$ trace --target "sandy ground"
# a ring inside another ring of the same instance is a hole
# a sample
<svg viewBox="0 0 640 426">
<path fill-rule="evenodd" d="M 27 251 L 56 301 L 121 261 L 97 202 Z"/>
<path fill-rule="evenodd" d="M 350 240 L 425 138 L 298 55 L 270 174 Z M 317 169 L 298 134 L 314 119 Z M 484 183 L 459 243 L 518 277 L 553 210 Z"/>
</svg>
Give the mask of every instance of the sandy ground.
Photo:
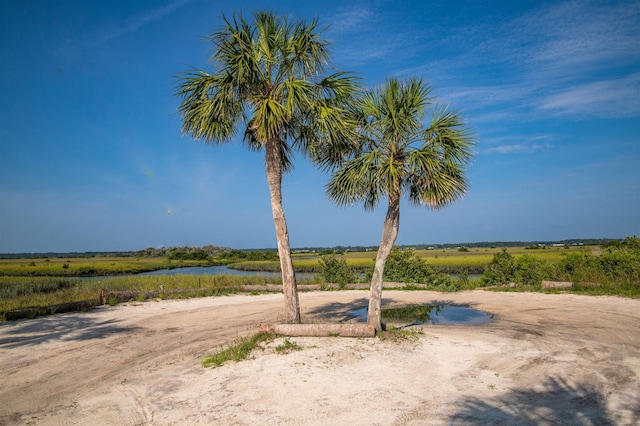
<svg viewBox="0 0 640 426">
<path fill-rule="evenodd" d="M 92 311 L 0 324 L 0 424 L 167 425 L 298 425 L 581 424 L 640 424 L 640 301 L 618 298 L 475 291 L 458 293 L 384 291 L 384 306 L 444 302 L 466 305 L 498 316 L 489 324 L 470 326 L 425 326 L 418 340 L 400 343 L 377 339 L 323 338 L 290 338 L 304 349 L 280 355 L 274 349 L 282 339 L 254 352 L 249 360 L 206 369 L 201 366 L 201 358 L 234 339 L 255 332 L 259 323 L 277 321 L 282 311 L 282 295 L 243 295 L 175 301 L 161 301 L 98 308 Z M 304 322 L 341 321 L 349 310 L 366 306 L 366 291 L 300 293 Z"/>
</svg>

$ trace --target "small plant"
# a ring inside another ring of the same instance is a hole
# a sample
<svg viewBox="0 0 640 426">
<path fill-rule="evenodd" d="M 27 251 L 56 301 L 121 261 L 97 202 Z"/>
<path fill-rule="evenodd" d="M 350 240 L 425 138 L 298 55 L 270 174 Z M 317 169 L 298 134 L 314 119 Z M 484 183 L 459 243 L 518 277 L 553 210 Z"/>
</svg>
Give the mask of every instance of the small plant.
<svg viewBox="0 0 640 426">
<path fill-rule="evenodd" d="M 202 362 L 203 367 L 208 367 L 213 366 L 218 367 L 230 360 L 238 362 L 247 358 L 248 358 L 252 350 L 259 346 L 263 342 L 269 342 L 275 339 L 275 335 L 258 333 L 252 336 L 238 339 L 218 353 L 205 357 Z"/>
<path fill-rule="evenodd" d="M 115 295 L 109 295 L 107 299 L 107 301 L 108 305 L 113 306 L 115 306 L 117 303 L 117 299 Z"/>
<path fill-rule="evenodd" d="M 385 331 L 382 331 L 377 334 L 380 340 L 387 340 L 392 342 L 413 341 L 417 341 L 420 335 L 425 333 L 420 329 L 398 328 L 392 326 L 388 326 Z"/>
<path fill-rule="evenodd" d="M 282 344 L 276 346 L 275 351 L 280 354 L 285 354 L 294 351 L 302 350 L 302 347 L 300 346 L 295 342 L 290 341 L 289 338 L 285 338 Z"/>
</svg>

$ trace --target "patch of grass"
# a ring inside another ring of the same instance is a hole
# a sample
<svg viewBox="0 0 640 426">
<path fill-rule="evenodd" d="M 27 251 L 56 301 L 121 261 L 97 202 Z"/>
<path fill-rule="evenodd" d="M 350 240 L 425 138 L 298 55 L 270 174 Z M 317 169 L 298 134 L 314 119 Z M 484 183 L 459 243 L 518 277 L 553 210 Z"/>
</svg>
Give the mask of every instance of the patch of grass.
<svg viewBox="0 0 640 426">
<path fill-rule="evenodd" d="M 228 361 L 232 360 L 238 362 L 248 358 L 251 353 L 255 348 L 259 347 L 261 343 L 273 341 L 276 336 L 272 334 L 265 334 L 260 333 L 244 338 L 239 338 L 229 345 L 220 351 L 212 355 L 205 357 L 202 361 L 203 367 L 218 367 Z"/>
<path fill-rule="evenodd" d="M 393 326 L 389 326 L 386 330 L 381 332 L 377 333 L 377 337 L 381 340 L 385 341 L 384 340 L 398 343 L 399 342 L 403 342 L 410 341 L 414 342 L 418 340 L 420 335 L 424 335 L 424 331 L 421 329 L 401 328 L 397 328 Z"/>
<path fill-rule="evenodd" d="M 302 350 L 302 347 L 300 346 L 295 342 L 290 341 L 289 338 L 285 338 L 282 344 L 276 346 L 275 351 L 280 354 L 285 354 L 294 351 Z"/>
</svg>

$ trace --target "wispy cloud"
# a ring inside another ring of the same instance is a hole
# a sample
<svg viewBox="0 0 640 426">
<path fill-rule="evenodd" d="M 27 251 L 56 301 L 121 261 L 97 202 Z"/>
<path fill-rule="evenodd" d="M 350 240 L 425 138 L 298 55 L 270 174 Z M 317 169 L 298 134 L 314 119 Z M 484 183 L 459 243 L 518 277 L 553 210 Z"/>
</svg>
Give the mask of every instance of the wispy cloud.
<svg viewBox="0 0 640 426">
<path fill-rule="evenodd" d="M 326 21 L 331 23 L 327 36 L 335 43 L 334 52 L 341 62 L 345 62 L 361 64 L 371 61 L 378 61 L 392 55 L 402 55 L 408 51 L 400 48 L 404 41 L 404 34 L 401 36 L 390 29 L 385 18 L 385 14 L 367 2 L 357 6 L 351 7 L 325 17 Z"/>
<path fill-rule="evenodd" d="M 360 30 L 363 26 L 368 27 L 374 17 L 373 11 L 367 7 L 364 7 L 355 7 L 335 14 L 331 16 L 329 21 L 331 22 L 330 31 L 334 33 L 345 33 Z"/>
<path fill-rule="evenodd" d="M 444 52 L 434 59 L 433 54 L 425 55 L 429 61 L 408 69 L 398 69 L 399 74 L 426 75 L 446 98 L 486 117 L 501 117 L 499 110 L 505 110 L 518 119 L 552 118 L 557 116 L 579 119 L 596 117 L 621 118 L 640 116 L 640 85 L 638 75 L 640 71 L 640 2 L 620 2 L 613 4 L 585 1 L 555 2 L 539 7 L 504 23 L 495 17 L 473 20 L 464 30 L 464 35 L 444 33 L 442 40 L 434 41 Z M 411 48 L 420 49 L 423 44 L 417 44 Z M 438 27 L 427 30 L 440 32 Z"/>
<path fill-rule="evenodd" d="M 631 117 L 640 115 L 640 73 L 636 73 L 629 76 L 618 79 L 599 81 L 573 86 L 556 94 L 547 97 L 540 103 L 540 108 L 556 111 L 560 114 L 567 115 L 578 115 L 608 117 Z"/>
<path fill-rule="evenodd" d="M 482 152 L 488 154 L 492 153 L 505 154 L 531 154 L 541 150 L 544 150 L 552 147 L 552 145 L 546 144 L 516 144 L 512 145 L 504 145 L 487 149 Z"/>
<path fill-rule="evenodd" d="M 140 13 L 122 22 L 113 23 L 97 30 L 94 36 L 90 39 L 89 44 L 94 46 L 102 44 L 119 37 L 136 31 L 142 27 L 150 23 L 158 20 L 194 0 L 175 0 L 170 3 L 160 7 Z"/>
<path fill-rule="evenodd" d="M 490 147 L 481 150 L 481 154 L 533 154 L 537 152 L 552 149 L 555 147 L 551 142 L 554 136 L 546 134 L 539 134 L 537 135 L 531 135 L 520 137 L 511 136 L 507 137 L 487 138 L 482 139 L 483 145 L 490 145 Z"/>
</svg>

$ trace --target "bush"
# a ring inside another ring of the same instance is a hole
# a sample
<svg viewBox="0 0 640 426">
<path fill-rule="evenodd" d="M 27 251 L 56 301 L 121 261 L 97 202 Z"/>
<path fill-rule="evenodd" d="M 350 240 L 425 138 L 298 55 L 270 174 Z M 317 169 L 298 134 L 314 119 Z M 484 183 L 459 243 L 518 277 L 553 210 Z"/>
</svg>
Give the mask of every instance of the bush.
<svg viewBox="0 0 640 426">
<path fill-rule="evenodd" d="M 539 259 L 535 255 L 526 254 L 517 258 L 516 263 L 515 281 L 525 285 L 530 285 L 537 286 L 541 285 L 542 280 L 553 278 L 553 267 L 548 263 Z"/>
<path fill-rule="evenodd" d="M 413 250 L 402 250 L 395 246 L 386 261 L 384 272 L 384 280 L 406 283 L 413 283 L 430 284 L 436 287 L 451 287 L 453 283 L 453 279 L 446 274 L 436 272 L 423 258 L 416 256 Z"/>
<path fill-rule="evenodd" d="M 515 281 L 517 268 L 516 262 L 513 256 L 506 251 L 504 248 L 501 252 L 495 254 L 492 260 L 485 270 L 483 277 L 483 281 L 485 285 L 503 285 Z"/>
<path fill-rule="evenodd" d="M 348 283 L 355 282 L 356 278 L 355 274 L 352 268 L 349 267 L 345 258 L 343 257 L 338 257 L 332 254 L 321 256 L 320 261 L 321 273 L 326 283 L 338 283 L 341 289 Z"/>
<path fill-rule="evenodd" d="M 202 249 L 196 248 L 184 248 L 180 249 L 173 249 L 167 258 L 170 260 L 210 260 L 209 254 Z"/>
</svg>

